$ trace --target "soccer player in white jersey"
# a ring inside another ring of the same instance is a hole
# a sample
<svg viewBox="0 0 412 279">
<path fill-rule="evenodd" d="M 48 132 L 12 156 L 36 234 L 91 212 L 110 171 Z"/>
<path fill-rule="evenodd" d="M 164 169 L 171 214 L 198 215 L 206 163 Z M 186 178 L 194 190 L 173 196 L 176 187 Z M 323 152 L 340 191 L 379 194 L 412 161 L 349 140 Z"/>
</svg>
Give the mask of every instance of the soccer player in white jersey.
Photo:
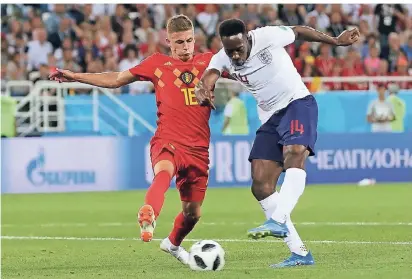
<svg viewBox="0 0 412 279">
<path fill-rule="evenodd" d="M 219 27 L 219 34 L 224 46 L 212 59 L 195 90 L 196 97 L 202 105 L 213 105 L 213 87 L 223 71 L 227 71 L 247 88 L 257 100 L 259 117 L 263 125 L 257 130 L 255 140 L 249 157 L 252 173 L 252 193 L 261 205 L 267 220 L 263 225 L 248 231 L 248 236 L 256 239 L 268 236 L 283 238 L 292 254 L 289 258 L 280 263 L 271 266 L 276 268 L 300 265 L 314 265 L 314 259 L 301 240 L 291 220 L 290 215 L 305 187 L 306 180 L 305 163 L 307 157 L 313 155 L 317 136 L 318 106 L 315 99 L 307 89 L 284 47 L 298 40 L 321 42 L 337 46 L 349 46 L 359 39 L 358 29 L 344 31 L 339 37 L 332 37 L 307 26 L 267 26 L 247 32 L 244 22 L 238 19 L 230 19 L 222 22 Z M 285 177 L 280 191 L 276 192 L 276 185 L 281 172 L 285 170 Z"/>
</svg>

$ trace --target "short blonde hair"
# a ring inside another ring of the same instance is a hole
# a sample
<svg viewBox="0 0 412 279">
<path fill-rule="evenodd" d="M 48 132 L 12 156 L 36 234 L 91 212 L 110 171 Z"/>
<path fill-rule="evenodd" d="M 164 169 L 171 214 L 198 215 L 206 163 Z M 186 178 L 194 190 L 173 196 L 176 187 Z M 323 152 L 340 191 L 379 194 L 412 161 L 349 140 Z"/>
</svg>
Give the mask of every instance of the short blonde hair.
<svg viewBox="0 0 412 279">
<path fill-rule="evenodd" d="M 192 21 L 185 15 L 181 14 L 179 15 L 177 15 L 170 18 L 167 23 L 167 32 L 170 33 L 180 32 L 185 31 L 192 30 L 194 29 Z"/>
</svg>

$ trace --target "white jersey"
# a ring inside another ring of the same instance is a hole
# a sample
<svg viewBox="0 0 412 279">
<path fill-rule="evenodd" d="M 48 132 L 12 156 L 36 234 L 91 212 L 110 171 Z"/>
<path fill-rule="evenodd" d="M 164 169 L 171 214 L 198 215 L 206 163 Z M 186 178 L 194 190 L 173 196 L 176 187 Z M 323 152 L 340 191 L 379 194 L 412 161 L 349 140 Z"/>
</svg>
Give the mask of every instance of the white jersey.
<svg viewBox="0 0 412 279">
<path fill-rule="evenodd" d="M 219 71 L 226 71 L 243 84 L 253 95 L 257 101 L 259 118 L 263 124 L 276 112 L 286 107 L 291 101 L 302 98 L 310 94 L 293 64 L 292 60 L 284 48 L 295 41 L 295 36 L 294 32 L 290 27 L 282 26 L 268 26 L 249 31 L 252 41 L 251 53 L 249 57 L 242 66 L 236 66 L 231 63 L 230 59 L 223 48 L 217 53 L 213 57 L 207 69 L 215 69 Z"/>
</svg>

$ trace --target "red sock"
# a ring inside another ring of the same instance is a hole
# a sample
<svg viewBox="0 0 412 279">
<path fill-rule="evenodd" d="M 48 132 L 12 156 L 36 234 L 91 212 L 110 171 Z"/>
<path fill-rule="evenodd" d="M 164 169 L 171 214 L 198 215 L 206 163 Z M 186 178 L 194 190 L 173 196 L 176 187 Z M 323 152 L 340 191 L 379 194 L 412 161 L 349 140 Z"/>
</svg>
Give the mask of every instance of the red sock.
<svg viewBox="0 0 412 279">
<path fill-rule="evenodd" d="M 170 175 L 167 171 L 160 171 L 154 178 L 152 183 L 147 192 L 145 198 L 145 203 L 151 205 L 154 211 L 156 218 L 157 218 L 160 213 L 161 210 L 164 203 L 165 198 L 165 194 L 168 189 L 170 185 L 171 179 L 172 179 Z"/>
<path fill-rule="evenodd" d="M 198 220 L 199 219 L 189 218 L 185 217 L 182 212 L 177 215 L 177 216 L 174 223 L 174 227 L 172 231 L 169 236 L 169 239 L 173 245 L 178 246 L 180 246 L 181 243 L 185 237 L 189 234 L 196 224 Z"/>
</svg>

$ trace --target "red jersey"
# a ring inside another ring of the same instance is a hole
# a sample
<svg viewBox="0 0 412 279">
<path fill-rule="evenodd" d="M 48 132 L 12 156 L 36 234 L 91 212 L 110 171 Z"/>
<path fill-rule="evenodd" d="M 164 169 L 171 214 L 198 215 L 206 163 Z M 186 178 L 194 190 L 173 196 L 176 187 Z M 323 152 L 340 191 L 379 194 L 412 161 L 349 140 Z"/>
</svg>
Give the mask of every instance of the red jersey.
<svg viewBox="0 0 412 279">
<path fill-rule="evenodd" d="M 152 82 L 155 87 L 158 120 L 157 121 L 157 129 L 154 137 L 169 140 L 186 146 L 195 147 L 209 147 L 210 137 L 209 121 L 211 110 L 210 106 L 200 106 L 197 101 L 194 92 L 195 86 L 199 81 L 203 73 L 207 67 L 213 55 L 209 52 L 195 55 L 192 60 L 185 62 L 160 53 L 156 53 L 148 57 L 138 65 L 128 70 L 140 80 L 147 80 Z"/>
</svg>

